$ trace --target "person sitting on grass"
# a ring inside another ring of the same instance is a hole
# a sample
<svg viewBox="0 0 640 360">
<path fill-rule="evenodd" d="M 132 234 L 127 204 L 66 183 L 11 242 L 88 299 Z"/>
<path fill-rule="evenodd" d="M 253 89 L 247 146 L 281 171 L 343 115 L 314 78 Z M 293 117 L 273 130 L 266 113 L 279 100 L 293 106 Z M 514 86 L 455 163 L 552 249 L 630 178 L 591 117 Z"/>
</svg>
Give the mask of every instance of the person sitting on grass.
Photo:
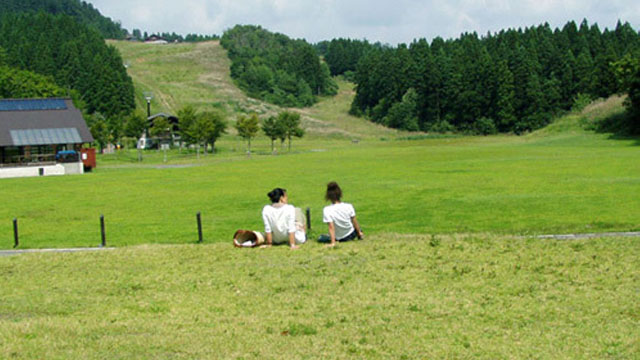
<svg viewBox="0 0 640 360">
<path fill-rule="evenodd" d="M 323 208 L 323 222 L 328 224 L 329 235 L 321 235 L 318 242 L 329 242 L 329 247 L 335 246 L 337 242 L 342 242 L 352 240 L 356 238 L 363 239 L 364 235 L 357 220 L 354 207 L 349 203 L 341 202 L 342 194 L 342 190 L 336 182 L 328 182 L 325 199 L 333 203 Z"/>
<path fill-rule="evenodd" d="M 267 194 L 273 204 L 264 206 L 262 213 L 265 229 L 266 237 L 266 245 L 279 244 L 288 243 L 291 249 L 299 249 L 298 245 L 306 242 L 305 221 L 301 209 L 292 206 L 288 204 L 288 196 L 285 189 L 280 188 L 276 188 Z"/>
</svg>

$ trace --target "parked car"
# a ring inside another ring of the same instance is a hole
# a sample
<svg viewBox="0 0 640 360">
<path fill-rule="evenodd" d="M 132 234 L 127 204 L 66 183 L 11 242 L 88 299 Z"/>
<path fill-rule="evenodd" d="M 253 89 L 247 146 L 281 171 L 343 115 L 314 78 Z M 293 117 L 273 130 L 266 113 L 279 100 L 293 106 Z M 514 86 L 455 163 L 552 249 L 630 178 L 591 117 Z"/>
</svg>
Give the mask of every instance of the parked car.
<svg viewBox="0 0 640 360">
<path fill-rule="evenodd" d="M 79 160 L 79 156 L 77 152 L 73 150 L 66 150 L 62 151 L 58 151 L 55 157 L 56 162 L 67 163 L 78 162 Z"/>
</svg>

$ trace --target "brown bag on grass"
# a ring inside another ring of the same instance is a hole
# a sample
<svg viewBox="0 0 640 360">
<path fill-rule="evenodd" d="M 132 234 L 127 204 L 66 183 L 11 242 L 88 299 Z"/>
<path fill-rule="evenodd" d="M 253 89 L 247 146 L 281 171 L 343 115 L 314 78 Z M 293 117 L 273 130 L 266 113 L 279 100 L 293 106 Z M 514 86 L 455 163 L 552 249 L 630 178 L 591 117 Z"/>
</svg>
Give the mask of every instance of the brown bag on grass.
<svg viewBox="0 0 640 360">
<path fill-rule="evenodd" d="M 250 248 L 262 245 L 266 242 L 263 234 L 259 232 L 255 231 L 247 230 L 237 230 L 234 235 L 234 239 L 233 240 L 234 246 L 239 248 L 244 247 Z"/>
</svg>

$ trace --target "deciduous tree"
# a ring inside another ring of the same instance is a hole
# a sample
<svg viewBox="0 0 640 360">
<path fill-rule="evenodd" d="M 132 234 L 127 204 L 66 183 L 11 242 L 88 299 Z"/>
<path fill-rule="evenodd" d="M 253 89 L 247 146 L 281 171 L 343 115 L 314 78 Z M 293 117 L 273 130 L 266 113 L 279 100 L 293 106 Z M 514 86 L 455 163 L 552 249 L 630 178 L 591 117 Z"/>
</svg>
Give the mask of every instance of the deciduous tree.
<svg viewBox="0 0 640 360">
<path fill-rule="evenodd" d="M 284 138 L 288 139 L 288 150 L 291 151 L 291 143 L 292 137 L 296 137 L 300 138 L 304 136 L 304 129 L 301 128 L 301 121 L 300 114 L 286 111 L 279 114 L 277 122 L 279 123 L 282 129 L 282 134 Z"/>
<path fill-rule="evenodd" d="M 239 136 L 247 140 L 248 144 L 248 149 L 247 153 L 250 154 L 251 152 L 251 139 L 256 136 L 259 130 L 259 119 L 256 114 L 252 114 L 249 116 L 240 116 L 237 120 L 235 127 L 238 132 Z"/>
</svg>

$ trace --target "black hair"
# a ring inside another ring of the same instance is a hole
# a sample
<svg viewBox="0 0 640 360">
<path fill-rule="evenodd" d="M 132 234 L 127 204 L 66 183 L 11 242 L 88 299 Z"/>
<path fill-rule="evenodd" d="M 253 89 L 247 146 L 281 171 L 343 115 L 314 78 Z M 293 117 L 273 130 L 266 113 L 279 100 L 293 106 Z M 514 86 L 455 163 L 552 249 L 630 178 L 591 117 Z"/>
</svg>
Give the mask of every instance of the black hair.
<svg viewBox="0 0 640 360">
<path fill-rule="evenodd" d="M 276 188 L 267 194 L 267 195 L 270 199 L 272 203 L 276 203 L 280 201 L 280 198 L 286 194 L 286 189 L 278 188 Z"/>
<path fill-rule="evenodd" d="M 341 199 L 342 195 L 342 191 L 338 184 L 334 181 L 327 183 L 327 191 L 326 189 L 325 199 L 332 202 L 332 203 L 339 202 Z"/>
</svg>

